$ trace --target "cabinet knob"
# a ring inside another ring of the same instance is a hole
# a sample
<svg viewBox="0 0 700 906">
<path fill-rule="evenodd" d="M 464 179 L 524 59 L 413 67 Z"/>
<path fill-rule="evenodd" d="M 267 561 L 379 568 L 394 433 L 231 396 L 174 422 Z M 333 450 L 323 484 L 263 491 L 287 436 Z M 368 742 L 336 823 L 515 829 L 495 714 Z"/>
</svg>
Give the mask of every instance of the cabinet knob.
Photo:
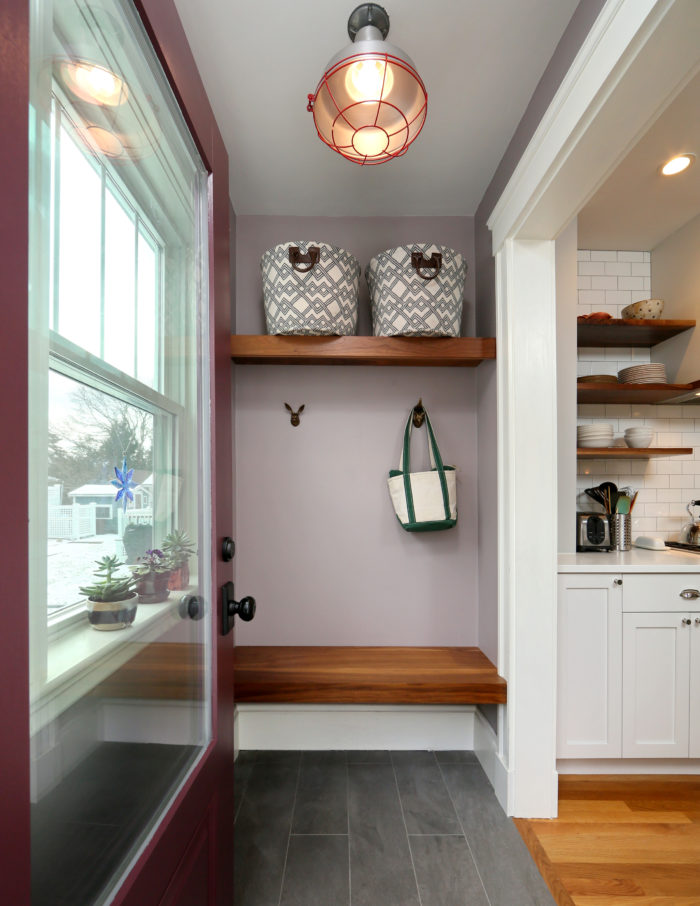
<svg viewBox="0 0 700 906">
<path fill-rule="evenodd" d="M 687 626 L 691 625 L 691 621 L 692 622 L 690 618 L 683 618 L 682 620 L 682 624 Z"/>
<path fill-rule="evenodd" d="M 680 597 L 686 600 L 696 599 L 700 597 L 700 592 L 696 589 L 685 589 L 679 593 Z"/>
<path fill-rule="evenodd" d="M 623 582 L 622 578 L 615 578 L 614 580 L 614 584 L 617 586 L 622 586 Z"/>
</svg>

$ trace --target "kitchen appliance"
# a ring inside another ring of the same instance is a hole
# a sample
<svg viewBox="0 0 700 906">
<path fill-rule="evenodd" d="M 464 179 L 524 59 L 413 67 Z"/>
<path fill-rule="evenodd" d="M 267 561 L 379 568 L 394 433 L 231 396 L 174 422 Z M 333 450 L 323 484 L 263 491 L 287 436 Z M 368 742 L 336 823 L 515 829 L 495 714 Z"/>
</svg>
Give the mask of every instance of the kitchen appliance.
<svg viewBox="0 0 700 906">
<path fill-rule="evenodd" d="M 592 513 L 577 513 L 576 542 L 576 548 L 577 552 L 590 551 L 609 551 L 612 546 L 611 541 L 609 520 L 607 515 Z"/>
<path fill-rule="evenodd" d="M 692 507 L 700 507 L 700 500 L 693 500 L 687 506 L 687 510 L 691 521 L 682 527 L 678 541 L 682 544 L 700 548 L 700 521 L 695 521 Z"/>
</svg>

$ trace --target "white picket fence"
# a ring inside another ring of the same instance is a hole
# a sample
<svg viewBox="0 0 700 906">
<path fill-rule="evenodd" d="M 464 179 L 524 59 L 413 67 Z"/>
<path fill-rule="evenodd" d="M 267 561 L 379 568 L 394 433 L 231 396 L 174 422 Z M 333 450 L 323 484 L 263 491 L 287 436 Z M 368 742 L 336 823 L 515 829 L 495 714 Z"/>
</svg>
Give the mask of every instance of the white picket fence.
<svg viewBox="0 0 700 906">
<path fill-rule="evenodd" d="M 118 536 L 123 536 L 126 525 L 131 524 L 151 524 L 153 521 L 153 509 L 151 507 L 142 509 L 128 508 L 125 513 L 122 508 L 117 509 L 118 525 Z"/>
<path fill-rule="evenodd" d="M 64 539 L 75 540 L 96 535 L 96 503 L 83 505 L 75 503 L 71 505 L 48 506 L 48 539 Z"/>
</svg>

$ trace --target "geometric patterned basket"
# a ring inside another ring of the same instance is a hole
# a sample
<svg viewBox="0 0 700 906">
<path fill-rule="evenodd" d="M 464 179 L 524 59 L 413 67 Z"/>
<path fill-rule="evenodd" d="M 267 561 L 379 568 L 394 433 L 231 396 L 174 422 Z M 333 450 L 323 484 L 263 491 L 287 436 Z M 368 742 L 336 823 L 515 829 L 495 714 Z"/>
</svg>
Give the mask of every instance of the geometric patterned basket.
<svg viewBox="0 0 700 906">
<path fill-rule="evenodd" d="M 379 253 L 368 264 L 365 272 L 370 292 L 374 336 L 439 336 L 460 337 L 464 287 L 467 267 L 462 255 L 449 248 L 429 243 L 417 243 L 409 246 L 402 246 Z"/>
<path fill-rule="evenodd" d="M 261 260 L 264 301 L 268 334 L 321 335 L 354 335 L 357 331 L 360 264 L 354 256 L 347 251 L 325 243 L 310 241 L 285 242 L 265 252 Z"/>
</svg>

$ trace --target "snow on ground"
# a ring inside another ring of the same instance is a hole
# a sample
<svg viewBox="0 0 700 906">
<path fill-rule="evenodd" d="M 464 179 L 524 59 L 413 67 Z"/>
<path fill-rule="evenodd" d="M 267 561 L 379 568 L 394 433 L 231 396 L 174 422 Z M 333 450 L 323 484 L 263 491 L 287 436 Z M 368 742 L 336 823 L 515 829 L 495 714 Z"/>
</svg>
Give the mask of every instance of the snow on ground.
<svg viewBox="0 0 700 906">
<path fill-rule="evenodd" d="M 49 615 L 66 606 L 75 604 L 84 599 L 79 590 L 79 586 L 92 584 L 94 577 L 95 562 L 103 556 L 116 554 L 122 560 L 124 555 L 124 549 L 120 537 L 116 534 L 105 534 L 75 541 L 52 539 L 48 541 L 48 577 L 47 602 Z M 126 574 L 127 570 L 123 569 L 119 572 Z"/>
</svg>

